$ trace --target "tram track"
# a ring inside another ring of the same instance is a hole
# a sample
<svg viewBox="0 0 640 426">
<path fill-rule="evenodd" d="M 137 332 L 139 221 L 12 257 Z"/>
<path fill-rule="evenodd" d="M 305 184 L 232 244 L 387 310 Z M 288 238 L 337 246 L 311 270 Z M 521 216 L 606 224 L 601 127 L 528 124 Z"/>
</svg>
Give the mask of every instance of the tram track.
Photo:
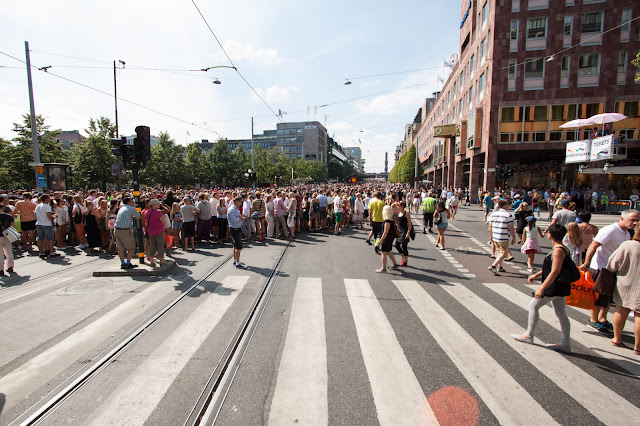
<svg viewBox="0 0 640 426">
<path fill-rule="evenodd" d="M 200 286 L 213 276 L 232 260 L 233 256 L 228 256 L 219 264 L 209 271 L 169 302 L 149 316 L 136 328 L 105 353 L 89 366 L 71 376 L 66 382 L 65 386 L 55 394 L 51 393 L 28 410 L 21 416 L 14 420 L 11 424 L 30 425 L 40 424 L 59 407 L 61 406 L 86 384 L 97 376 L 121 355 L 131 347 L 145 334 L 165 317 L 183 300 L 198 290 Z M 200 420 L 203 416 L 207 408 L 211 406 L 211 401 L 209 389 L 214 393 L 220 389 L 220 385 L 231 382 L 222 379 L 228 377 L 229 368 L 234 365 L 233 360 L 237 355 L 250 327 L 256 321 L 256 312 L 261 312 L 260 308 L 264 303 L 266 294 L 268 295 L 277 272 L 290 244 L 288 243 L 277 258 L 276 262 L 267 278 L 266 282 L 258 293 L 224 353 L 201 396 L 191 412 L 190 418 L 196 413 L 195 419 Z M 91 262 L 86 262 L 79 267 Z M 28 415 L 25 420 L 21 419 Z"/>
</svg>

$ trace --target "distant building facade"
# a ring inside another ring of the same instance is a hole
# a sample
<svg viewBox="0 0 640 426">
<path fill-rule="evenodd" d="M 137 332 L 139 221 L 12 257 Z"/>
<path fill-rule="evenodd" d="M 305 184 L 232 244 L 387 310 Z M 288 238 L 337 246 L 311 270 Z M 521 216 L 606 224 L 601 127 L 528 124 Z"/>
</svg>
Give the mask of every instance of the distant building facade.
<svg viewBox="0 0 640 426">
<path fill-rule="evenodd" d="M 67 150 L 71 150 L 77 143 L 84 143 L 85 141 L 79 131 L 80 130 L 73 130 L 69 131 L 62 131 L 56 138 L 61 144 L 63 149 Z"/>
</svg>

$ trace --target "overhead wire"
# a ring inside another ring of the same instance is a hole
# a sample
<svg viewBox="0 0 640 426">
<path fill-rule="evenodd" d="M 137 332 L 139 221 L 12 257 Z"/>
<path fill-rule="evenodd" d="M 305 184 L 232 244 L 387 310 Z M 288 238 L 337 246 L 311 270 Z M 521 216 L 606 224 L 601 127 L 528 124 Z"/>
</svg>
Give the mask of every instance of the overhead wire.
<svg viewBox="0 0 640 426">
<path fill-rule="evenodd" d="M 117 97 L 118 100 L 134 105 L 138 107 L 175 120 L 185 124 L 187 124 L 205 131 L 210 131 L 222 138 L 225 137 L 211 128 L 207 129 L 196 124 L 180 118 L 143 105 L 125 98 Z M 88 85 L 48 71 L 45 71 L 46 74 L 94 91 L 108 96 L 112 98 L 115 96 L 110 93 Z M 22 60 L 7 53 L 0 51 L 1 54 L 22 63 L 26 65 L 26 61 Z M 30 67 L 38 70 L 42 70 L 31 63 Z"/>
<path fill-rule="evenodd" d="M 364 76 L 354 77 L 349 77 L 348 80 L 352 80 L 369 78 L 385 76 L 392 75 L 402 74 L 415 72 L 427 70 L 438 69 L 443 68 L 443 66 L 439 66 L 435 67 L 429 67 L 409 70 L 392 72 Z"/>
</svg>

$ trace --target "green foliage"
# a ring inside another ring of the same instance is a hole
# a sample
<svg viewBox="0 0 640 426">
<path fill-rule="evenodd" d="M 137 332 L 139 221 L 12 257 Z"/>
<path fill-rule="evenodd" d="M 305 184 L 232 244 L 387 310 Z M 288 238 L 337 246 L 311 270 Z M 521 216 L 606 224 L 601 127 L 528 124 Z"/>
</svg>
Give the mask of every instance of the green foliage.
<svg viewBox="0 0 640 426">
<path fill-rule="evenodd" d="M 204 161 L 205 157 L 198 142 L 194 142 L 186 146 L 185 151 L 185 172 L 183 184 L 190 185 L 195 185 L 204 182 L 205 170 L 205 165 Z"/>
<path fill-rule="evenodd" d="M 632 64 L 636 67 L 637 67 L 637 71 L 636 72 L 634 81 L 638 82 L 639 80 L 640 82 L 640 51 L 639 51 L 636 56 L 636 58 L 632 60 Z"/>
<path fill-rule="evenodd" d="M 84 143 L 78 143 L 74 145 L 71 154 L 73 173 L 73 186 L 82 186 L 95 187 L 99 186 L 105 189 L 109 183 L 115 182 L 117 178 L 112 175 L 112 165 L 116 163 L 116 159 L 111 152 L 111 138 L 115 137 L 115 126 L 107 117 L 100 117 L 98 120 L 90 119 L 88 127 L 85 131 L 87 135 Z M 87 174 L 91 169 L 97 174 L 98 182 L 89 182 Z"/>
<path fill-rule="evenodd" d="M 394 183 L 410 183 L 414 182 L 415 172 L 416 150 L 415 145 L 411 145 L 407 151 L 399 159 L 393 167 L 389 174 L 388 181 Z M 424 172 L 422 165 L 418 162 L 418 177 L 422 176 Z"/>
<path fill-rule="evenodd" d="M 140 181 L 143 183 L 157 183 L 163 186 L 167 187 L 183 183 L 189 180 L 190 176 L 187 172 L 185 155 L 183 153 L 183 147 L 177 145 L 167 132 L 160 132 L 158 136 L 158 141 L 157 145 L 151 147 L 151 158 L 144 169 L 140 170 Z"/>
<path fill-rule="evenodd" d="M 3 167 L 7 174 L 2 175 L 4 180 L 8 180 L 8 187 L 19 188 L 35 188 L 35 168 L 27 164 L 34 161 L 32 146 L 32 136 L 30 118 L 30 114 L 24 114 L 22 123 L 14 123 L 13 131 L 18 135 L 11 140 L 15 143 L 7 146 L 5 141 L 2 147 L 3 154 L 6 150 L 6 156 L 3 155 Z M 50 130 L 49 126 L 44 124 L 44 118 L 39 114 L 36 118 L 40 157 L 40 163 L 66 163 L 68 159 L 68 153 L 62 149 L 61 145 L 55 138 L 60 134 L 60 130 Z"/>
</svg>

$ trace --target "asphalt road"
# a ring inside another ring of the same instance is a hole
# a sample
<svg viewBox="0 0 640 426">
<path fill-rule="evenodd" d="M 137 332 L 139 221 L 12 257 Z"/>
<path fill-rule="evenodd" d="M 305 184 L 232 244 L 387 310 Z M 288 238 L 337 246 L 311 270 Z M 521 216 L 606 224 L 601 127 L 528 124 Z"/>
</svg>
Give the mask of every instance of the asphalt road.
<svg viewBox="0 0 640 426">
<path fill-rule="evenodd" d="M 410 245 L 409 267 L 379 275 L 380 259 L 364 241 L 368 230 L 346 229 L 341 236 L 303 233 L 288 249 L 271 294 L 217 419 L 217 424 L 493 424 L 640 424 L 640 359 L 629 349 L 611 347 L 608 338 L 586 327 L 587 312 L 570 308 L 573 354 L 559 354 L 541 346 L 560 340 L 559 326 L 551 307 L 543 307 L 535 345 L 525 345 L 509 337 L 525 328 L 532 285 L 526 282 L 526 257 L 514 246 L 515 262 L 504 263 L 507 271 L 497 278 L 488 269 L 488 234 L 477 207 L 462 208 L 446 233 L 446 252 L 435 249 L 433 236 L 420 233 Z M 114 260 L 76 256 L 51 265 L 32 258 L 19 259 L 16 268 L 25 278 L 11 278 L 0 294 L 0 424 L 10 424 L 57 392 L 173 298 L 227 258 L 232 249 L 201 247 L 196 254 L 176 254 L 178 266 L 167 278 L 90 278 L 91 270 Z M 46 418 L 44 424 L 183 424 L 283 248 L 284 242 L 252 243 L 241 255 L 250 268 L 242 271 L 226 263 L 131 346 Z M 592 222 L 598 225 L 613 222 L 618 217 L 597 215 Z M 627 322 L 625 342 L 633 346 L 632 321 Z"/>
</svg>

